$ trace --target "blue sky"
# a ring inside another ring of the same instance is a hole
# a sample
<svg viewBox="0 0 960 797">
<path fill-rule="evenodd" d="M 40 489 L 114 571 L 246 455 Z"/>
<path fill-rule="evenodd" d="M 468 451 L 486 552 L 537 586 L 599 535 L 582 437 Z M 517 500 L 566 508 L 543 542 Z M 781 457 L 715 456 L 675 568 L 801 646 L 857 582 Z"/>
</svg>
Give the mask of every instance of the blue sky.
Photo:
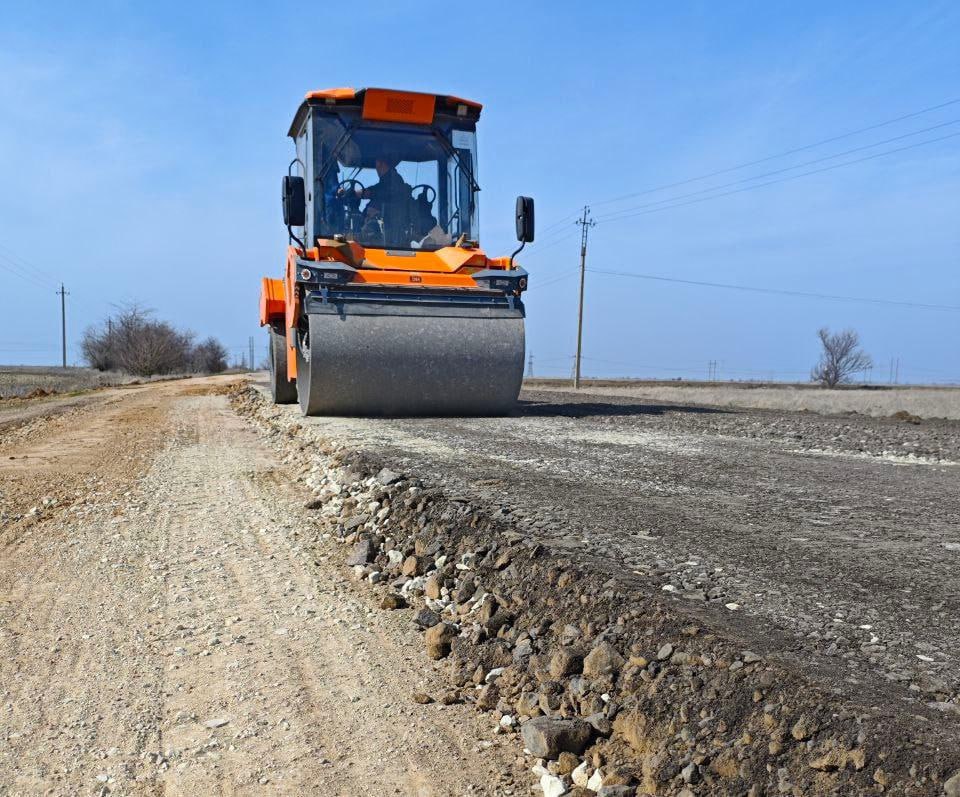
<svg viewBox="0 0 960 797">
<path fill-rule="evenodd" d="M 343 5 L 266 3 L 7 3 L 0 8 L 0 272 L 0 362 L 57 362 L 59 354 L 57 280 L 67 283 L 70 340 L 121 302 L 136 301 L 201 335 L 214 334 L 238 354 L 251 334 L 264 341 L 256 322 L 259 277 L 280 272 L 286 236 L 280 222 L 279 179 L 292 155 L 286 129 L 305 90 L 323 86 L 372 85 L 459 94 L 485 103 L 480 129 L 481 243 L 493 255 L 511 251 L 513 199 L 520 192 L 537 198 L 539 241 L 521 261 L 533 275 L 528 300 L 528 341 L 537 375 L 568 374 L 575 345 L 578 239 L 572 216 L 587 202 L 600 222 L 592 231 L 588 267 L 737 285 L 960 306 L 960 136 L 770 186 L 717 196 L 764 180 L 711 189 L 777 170 L 776 179 L 960 132 L 960 103 L 719 176 L 613 203 L 605 200 L 720 171 L 960 98 L 960 5 L 954 2 L 602 3 L 368 3 Z M 761 294 L 592 273 L 588 273 L 583 370 L 590 375 L 705 377 L 709 359 L 718 361 L 720 377 L 803 379 L 817 355 L 817 327 L 854 327 L 875 360 L 874 381 L 887 381 L 890 359 L 899 356 L 901 381 L 960 381 L 960 312 Z M 861 147 L 860 152 L 789 171 L 778 171 Z"/>
</svg>

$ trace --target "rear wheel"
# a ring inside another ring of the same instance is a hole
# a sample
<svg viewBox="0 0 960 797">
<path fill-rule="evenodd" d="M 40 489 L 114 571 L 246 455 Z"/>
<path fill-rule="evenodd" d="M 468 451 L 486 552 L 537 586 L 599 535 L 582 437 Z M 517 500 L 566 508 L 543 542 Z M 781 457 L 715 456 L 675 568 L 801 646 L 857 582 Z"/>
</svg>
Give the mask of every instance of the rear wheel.
<svg viewBox="0 0 960 797">
<path fill-rule="evenodd" d="M 286 337 L 272 328 L 269 331 L 270 347 L 270 386 L 272 399 L 275 404 L 289 404 L 297 401 L 297 387 L 295 381 L 290 381 L 287 377 Z"/>
</svg>

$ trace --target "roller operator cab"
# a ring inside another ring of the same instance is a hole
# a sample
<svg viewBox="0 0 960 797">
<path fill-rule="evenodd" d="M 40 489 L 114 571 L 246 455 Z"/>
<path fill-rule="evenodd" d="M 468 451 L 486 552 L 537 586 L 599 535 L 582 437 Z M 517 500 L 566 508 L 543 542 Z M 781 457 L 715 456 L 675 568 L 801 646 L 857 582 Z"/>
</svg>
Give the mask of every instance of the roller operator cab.
<svg viewBox="0 0 960 797">
<path fill-rule="evenodd" d="M 288 130 L 297 151 L 282 182 L 283 215 L 290 239 L 284 279 L 263 279 L 259 320 L 270 332 L 271 392 L 276 403 L 298 402 L 304 415 L 336 414 L 340 415 L 507 414 L 517 402 L 523 372 L 526 273 L 512 259 L 534 236 L 533 199 L 518 197 L 515 222 L 520 246 L 510 257 L 488 257 L 479 247 L 479 193 L 476 131 L 481 105 L 458 97 L 374 89 L 326 89 L 308 93 Z"/>
</svg>

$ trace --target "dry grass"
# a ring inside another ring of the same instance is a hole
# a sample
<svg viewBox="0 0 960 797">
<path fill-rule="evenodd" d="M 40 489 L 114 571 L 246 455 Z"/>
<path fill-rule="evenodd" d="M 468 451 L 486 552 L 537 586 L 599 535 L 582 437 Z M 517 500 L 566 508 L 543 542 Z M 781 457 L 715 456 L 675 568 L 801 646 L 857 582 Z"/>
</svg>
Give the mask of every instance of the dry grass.
<svg viewBox="0 0 960 797">
<path fill-rule="evenodd" d="M 682 404 L 813 412 L 824 414 L 855 413 L 877 417 L 886 417 L 901 413 L 922 418 L 942 418 L 960 421 L 960 387 L 879 386 L 826 389 L 810 385 L 722 383 L 675 383 L 607 380 L 590 380 L 580 389 L 583 393 L 633 398 Z M 572 391 L 569 381 L 531 379 L 524 382 L 527 389 Z"/>
</svg>

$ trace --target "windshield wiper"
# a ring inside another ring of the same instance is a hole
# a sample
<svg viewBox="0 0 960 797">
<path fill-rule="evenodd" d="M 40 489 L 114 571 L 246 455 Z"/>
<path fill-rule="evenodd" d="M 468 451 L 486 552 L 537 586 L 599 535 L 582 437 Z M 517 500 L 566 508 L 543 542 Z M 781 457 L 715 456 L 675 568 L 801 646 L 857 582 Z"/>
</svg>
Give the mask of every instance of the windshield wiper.
<svg viewBox="0 0 960 797">
<path fill-rule="evenodd" d="M 435 129 L 431 128 L 431 131 L 440 143 L 447 154 L 454 159 L 460 169 L 467 177 L 474 192 L 479 192 L 481 189 L 476 181 L 472 172 L 464 163 L 456 150 L 442 133 Z"/>
</svg>

